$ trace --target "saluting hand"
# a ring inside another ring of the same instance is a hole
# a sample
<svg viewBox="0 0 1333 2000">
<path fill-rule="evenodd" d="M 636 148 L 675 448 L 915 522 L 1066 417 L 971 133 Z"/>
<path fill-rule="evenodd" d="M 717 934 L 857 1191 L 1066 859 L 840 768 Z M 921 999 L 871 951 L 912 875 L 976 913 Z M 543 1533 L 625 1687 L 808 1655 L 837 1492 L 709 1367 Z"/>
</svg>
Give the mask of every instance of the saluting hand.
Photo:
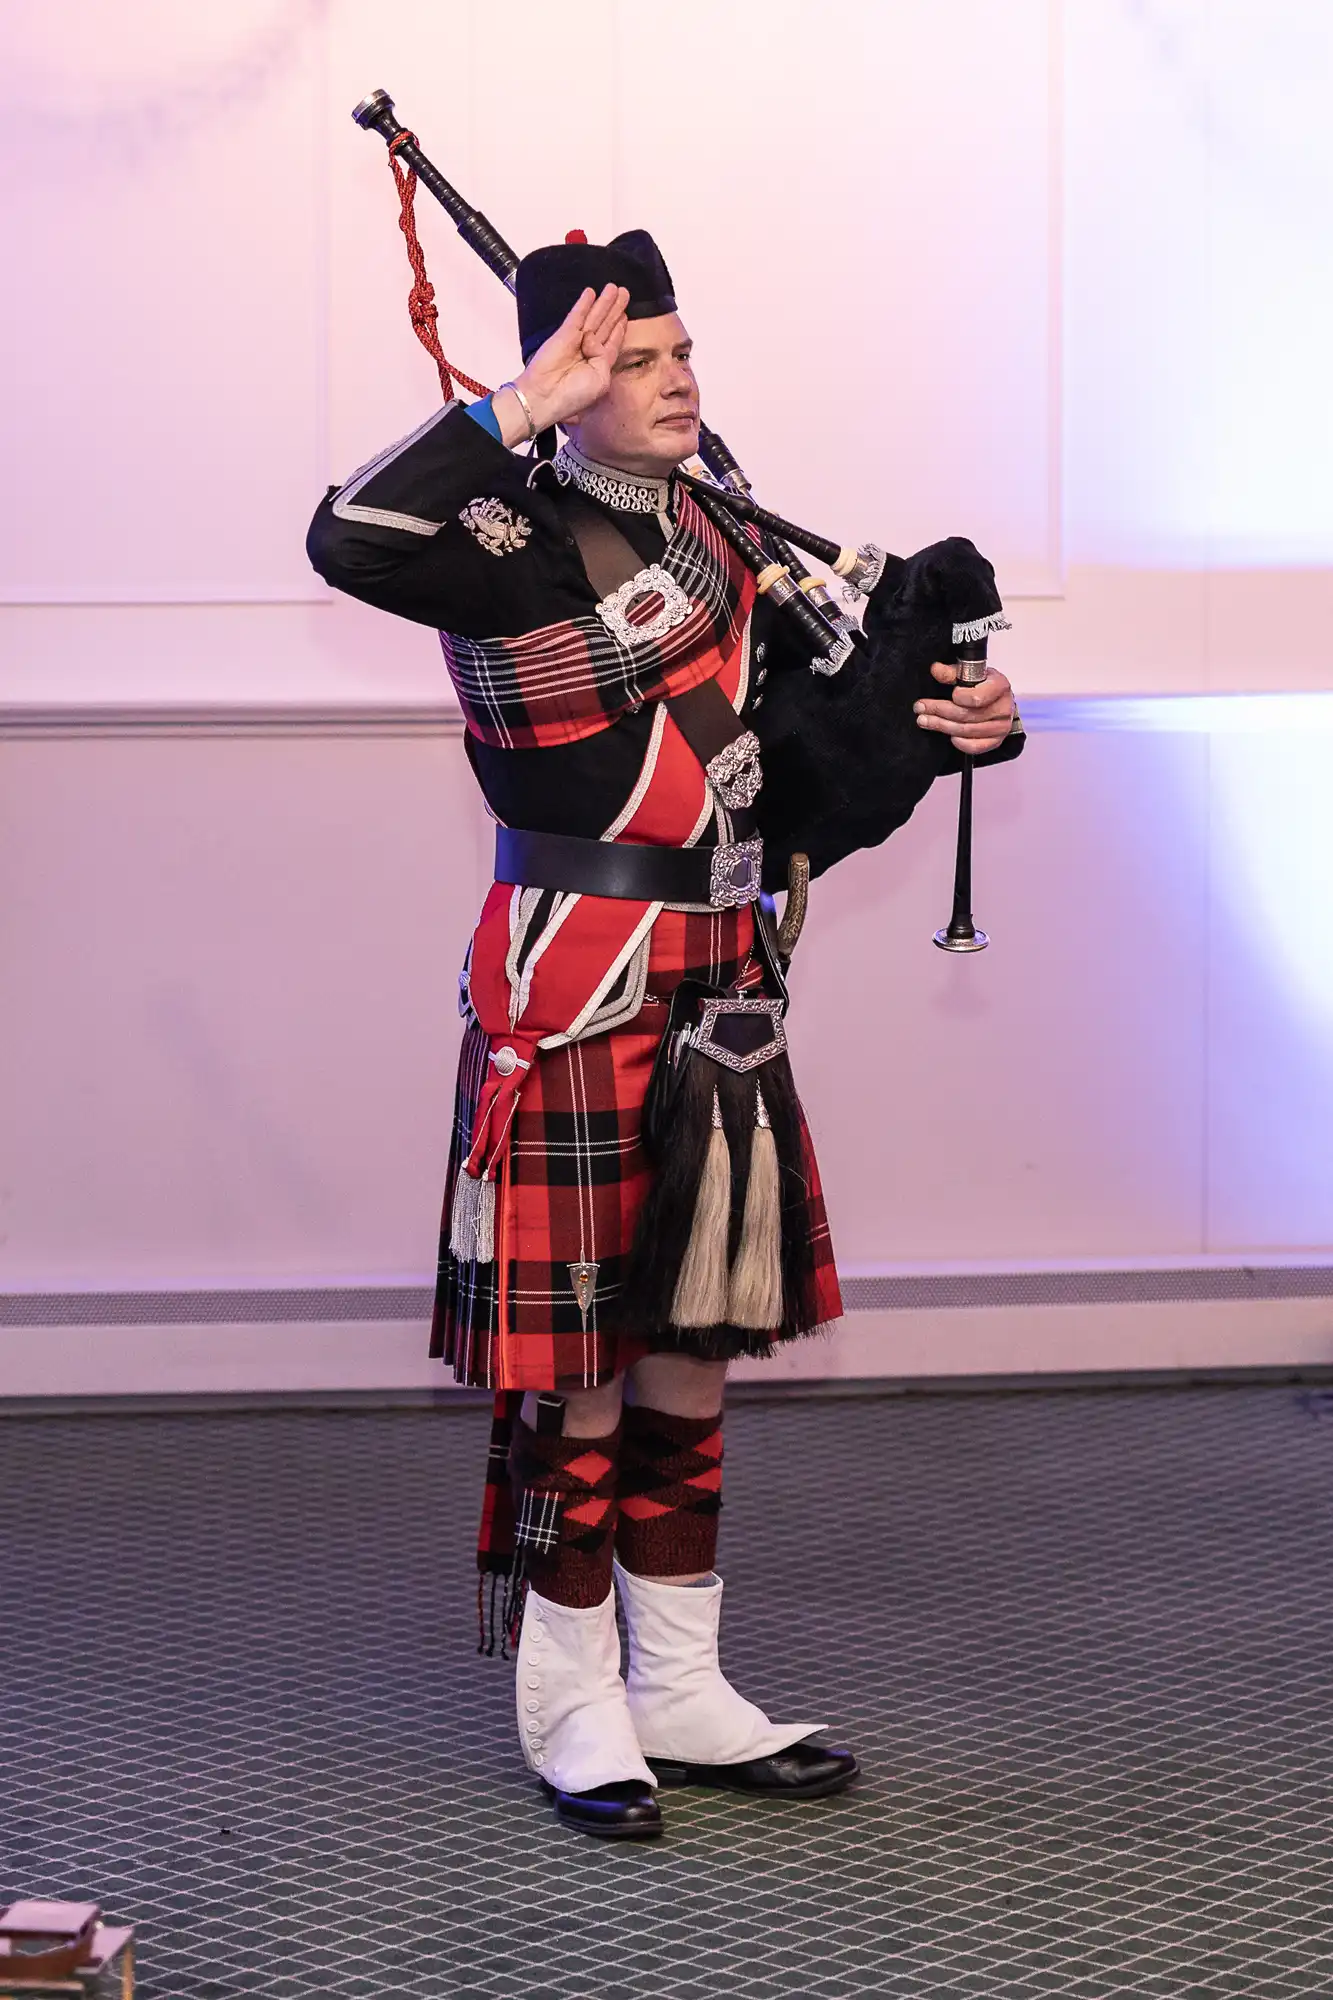
<svg viewBox="0 0 1333 2000">
<path fill-rule="evenodd" d="M 537 431 L 576 418 L 609 390 L 613 365 L 625 337 L 629 296 L 627 288 L 608 285 L 599 294 L 586 288 L 562 324 L 534 354 L 516 381 L 529 405 Z M 516 397 L 503 389 L 497 393 L 494 406 L 507 445 L 527 435 L 527 425 Z"/>
<path fill-rule="evenodd" d="M 922 699 L 913 704 L 919 727 L 947 732 L 960 752 L 977 756 L 999 747 L 1008 736 L 1015 711 L 1012 686 L 1004 675 L 989 665 L 983 682 L 972 686 L 954 686 L 951 700 Z M 935 662 L 930 670 L 934 679 L 947 684 L 957 683 L 958 668 L 954 665 Z"/>
</svg>

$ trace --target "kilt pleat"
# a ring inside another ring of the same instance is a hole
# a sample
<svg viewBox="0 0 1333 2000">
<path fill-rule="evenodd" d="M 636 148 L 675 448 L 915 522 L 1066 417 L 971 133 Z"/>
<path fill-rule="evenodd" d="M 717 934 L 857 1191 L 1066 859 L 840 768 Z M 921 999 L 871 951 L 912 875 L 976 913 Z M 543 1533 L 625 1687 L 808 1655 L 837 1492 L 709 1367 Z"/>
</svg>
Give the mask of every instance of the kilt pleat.
<svg viewBox="0 0 1333 2000">
<path fill-rule="evenodd" d="M 653 1173 L 641 1142 L 642 1110 L 672 991 L 685 977 L 744 987 L 759 980 L 749 909 L 711 913 L 663 912 L 654 927 L 644 1007 L 628 1025 L 538 1055 L 518 1103 L 497 1198 L 497 1257 L 492 1263 L 461 1263 L 447 1249 L 454 1183 L 471 1147 L 476 1104 L 486 1075 L 489 1040 L 474 1023 L 465 1032 L 459 1067 L 449 1169 L 446 1183 L 431 1352 L 446 1359 L 459 1382 L 503 1391 L 598 1384 L 630 1364 L 654 1344 L 621 1323 L 617 1310 L 637 1222 Z M 810 1331 L 841 1313 L 827 1220 L 812 1148 L 808 1150 L 807 1215 L 816 1269 L 805 1323 L 777 1329 L 774 1342 Z M 581 1263 L 597 1266 L 593 1293 L 582 1311 L 569 1267 Z M 500 1270 L 507 1272 L 505 1324 L 501 1324 Z"/>
</svg>

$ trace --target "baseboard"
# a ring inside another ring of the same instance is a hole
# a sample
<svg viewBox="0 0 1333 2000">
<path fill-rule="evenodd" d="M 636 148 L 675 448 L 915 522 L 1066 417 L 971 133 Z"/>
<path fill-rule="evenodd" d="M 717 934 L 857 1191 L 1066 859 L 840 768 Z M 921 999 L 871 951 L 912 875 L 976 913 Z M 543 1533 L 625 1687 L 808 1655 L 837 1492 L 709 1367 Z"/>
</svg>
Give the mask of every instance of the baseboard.
<svg viewBox="0 0 1333 2000">
<path fill-rule="evenodd" d="M 1333 1298 L 1333 1262 L 1325 1250 L 1302 1254 L 1233 1253 L 1205 1258 L 1161 1258 L 1133 1261 L 1091 1260 L 1063 1263 L 1003 1262 L 901 1266 L 887 1264 L 842 1268 L 840 1276 L 847 1313 L 904 1310 Z M 292 1285 L 34 1289 L 0 1293 L 0 1328 L 38 1327 L 370 1322 L 418 1321 L 430 1315 L 431 1283 L 421 1280 Z"/>
<path fill-rule="evenodd" d="M 792 1381 L 813 1379 L 1010 1377 L 1333 1366 L 1333 1297 L 1308 1298 L 1138 1300 L 859 1311 L 848 1314 L 828 1336 L 780 1349 L 769 1362 L 736 1364 L 738 1380 Z"/>
<path fill-rule="evenodd" d="M 1184 1373 L 1230 1370 L 1318 1370 L 1333 1366 L 1333 1272 L 1324 1264 L 1170 1270 L 881 1274 L 848 1280 L 849 1313 L 829 1333 L 782 1348 L 770 1361 L 737 1363 L 735 1380 L 776 1390 L 794 1384 L 929 1382 Z M 7 1295 L 0 1313 L 0 1400 L 206 1395 L 439 1395 L 444 1371 L 426 1355 L 426 1288 L 380 1287 Z"/>
<path fill-rule="evenodd" d="M 753 1380 L 728 1383 L 728 1406 L 795 1401 L 923 1399 L 953 1397 L 1229 1390 L 1258 1387 L 1291 1388 L 1312 1418 L 1333 1419 L 1333 1365 L 1290 1364 L 1264 1367 L 1090 1371 L 1025 1375 L 817 1379 L 788 1382 Z M 450 1387 L 438 1389 L 230 1391 L 98 1396 L 89 1395 L 0 1398 L 0 1420 L 114 1416 L 211 1416 L 333 1412 L 354 1414 L 389 1410 L 430 1414 L 487 1413 L 493 1400 L 490 1391 Z"/>
</svg>

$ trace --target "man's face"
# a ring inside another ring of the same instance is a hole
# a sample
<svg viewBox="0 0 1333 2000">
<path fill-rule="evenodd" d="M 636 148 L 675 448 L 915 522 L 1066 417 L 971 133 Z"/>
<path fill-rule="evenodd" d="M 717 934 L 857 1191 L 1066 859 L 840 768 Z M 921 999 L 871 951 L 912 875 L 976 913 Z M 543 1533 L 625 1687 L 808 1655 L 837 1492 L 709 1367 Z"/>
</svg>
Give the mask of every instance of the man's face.
<svg viewBox="0 0 1333 2000">
<path fill-rule="evenodd" d="M 678 315 L 629 321 L 608 392 L 568 427 L 577 448 L 596 461 L 647 476 L 662 476 L 697 451 L 699 431 L 699 393 L 691 363 L 692 342 Z"/>
</svg>

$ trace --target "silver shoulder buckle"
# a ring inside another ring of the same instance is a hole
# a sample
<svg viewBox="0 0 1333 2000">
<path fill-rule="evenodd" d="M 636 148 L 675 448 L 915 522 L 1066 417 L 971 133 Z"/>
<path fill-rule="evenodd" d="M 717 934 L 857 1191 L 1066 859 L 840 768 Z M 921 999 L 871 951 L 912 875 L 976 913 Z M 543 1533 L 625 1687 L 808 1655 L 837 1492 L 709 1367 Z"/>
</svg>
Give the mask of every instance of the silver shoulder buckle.
<svg viewBox="0 0 1333 2000">
<path fill-rule="evenodd" d="M 654 563 L 638 573 L 598 603 L 596 610 L 609 632 L 625 645 L 655 641 L 685 621 L 693 608 L 691 599 L 681 586 L 660 564 Z M 660 608 L 642 621 L 632 620 L 629 613 L 636 600 L 648 599 L 657 594 L 663 599 Z"/>
<path fill-rule="evenodd" d="M 713 757 L 705 767 L 707 779 L 722 805 L 730 811 L 744 810 L 752 804 L 762 785 L 759 739 L 752 730 L 746 730 L 735 738 Z"/>
</svg>

